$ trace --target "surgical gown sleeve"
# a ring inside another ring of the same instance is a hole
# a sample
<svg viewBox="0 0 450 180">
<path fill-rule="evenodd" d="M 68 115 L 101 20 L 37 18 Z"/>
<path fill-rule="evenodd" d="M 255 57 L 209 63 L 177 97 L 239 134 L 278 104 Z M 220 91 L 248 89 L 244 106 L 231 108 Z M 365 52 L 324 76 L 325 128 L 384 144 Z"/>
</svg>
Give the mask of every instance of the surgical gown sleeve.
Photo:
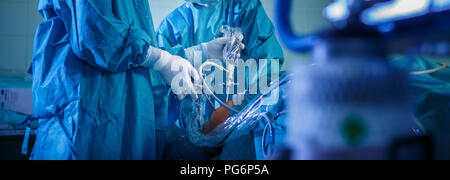
<svg viewBox="0 0 450 180">
<path fill-rule="evenodd" d="M 246 44 L 246 48 L 243 53 L 244 60 L 252 59 L 256 60 L 258 67 L 257 76 L 248 75 L 247 80 L 250 85 L 257 85 L 261 78 L 267 78 L 267 83 L 277 80 L 272 80 L 271 75 L 281 71 L 281 68 L 284 63 L 284 57 L 282 49 L 276 37 L 274 25 L 273 24 L 267 15 L 265 10 L 259 0 L 248 0 L 246 1 L 241 1 L 246 10 L 242 12 L 240 21 L 241 27 L 245 35 L 244 42 Z M 244 105 L 251 101 L 256 96 L 251 93 L 247 93 L 245 98 Z M 278 60 L 278 66 L 275 65 L 272 60 Z M 236 108 L 241 110 L 244 106 L 236 107 Z M 272 68 L 279 67 L 276 69 Z"/>
<path fill-rule="evenodd" d="M 150 37 L 149 33 L 134 26 L 132 22 L 126 22 L 127 17 L 121 17 L 119 13 L 114 11 L 114 6 L 118 6 L 115 0 L 54 0 L 55 11 L 63 21 L 68 32 L 68 37 L 74 53 L 81 59 L 87 63 L 99 69 L 110 72 L 122 72 L 136 67 L 143 66 L 146 60 L 147 51 L 151 44 L 153 37 Z M 148 16 L 151 17 L 149 12 Z"/>
</svg>

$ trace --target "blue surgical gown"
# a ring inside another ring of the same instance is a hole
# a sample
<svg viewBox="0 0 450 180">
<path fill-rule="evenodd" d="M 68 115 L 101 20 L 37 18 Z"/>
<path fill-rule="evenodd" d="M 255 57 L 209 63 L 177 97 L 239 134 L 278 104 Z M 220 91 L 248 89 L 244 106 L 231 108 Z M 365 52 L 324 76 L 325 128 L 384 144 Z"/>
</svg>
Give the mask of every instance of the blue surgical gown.
<svg viewBox="0 0 450 180">
<path fill-rule="evenodd" d="M 243 41 L 246 47 L 242 53 L 241 59 L 245 61 L 252 59 L 256 60 L 259 66 L 266 67 L 266 69 L 262 68 L 258 68 L 258 77 L 246 77 L 249 84 L 257 82 L 263 76 L 267 76 L 269 83 L 271 80 L 270 75 L 272 72 L 271 63 L 261 64 L 259 59 L 278 59 L 280 63 L 280 69 L 284 61 L 283 51 L 276 37 L 275 29 L 264 8 L 259 0 L 221 0 L 218 3 L 208 7 L 199 6 L 188 2 L 179 7 L 163 20 L 157 32 L 158 43 L 159 47 L 175 54 L 186 57 L 184 49 L 198 45 L 215 39 L 224 35 L 220 32 L 221 25 L 227 25 L 241 28 L 245 38 Z M 247 94 L 244 103 L 234 109 L 242 110 L 257 94 Z M 249 153 L 243 152 L 233 157 L 227 157 L 224 159 L 251 159 Z M 176 101 L 171 101 L 171 113 L 179 114 L 176 107 L 180 106 Z M 211 107 L 208 103 L 207 108 L 210 114 L 216 107 Z M 251 136 L 246 137 L 241 137 L 243 143 L 246 138 L 252 140 Z M 240 142 L 231 142 L 233 143 L 240 144 Z M 224 100 L 224 96 L 219 96 Z"/>
<path fill-rule="evenodd" d="M 154 28 L 148 0 L 39 0 L 39 11 L 45 20 L 38 27 L 36 34 L 32 66 L 33 72 L 33 98 L 35 118 L 39 123 L 36 142 L 32 154 L 32 159 L 73 159 L 77 160 L 90 159 L 157 159 L 161 157 L 168 110 L 167 100 L 168 88 L 155 71 L 139 66 L 144 62 L 147 49 L 151 46 L 156 45 Z"/>
</svg>

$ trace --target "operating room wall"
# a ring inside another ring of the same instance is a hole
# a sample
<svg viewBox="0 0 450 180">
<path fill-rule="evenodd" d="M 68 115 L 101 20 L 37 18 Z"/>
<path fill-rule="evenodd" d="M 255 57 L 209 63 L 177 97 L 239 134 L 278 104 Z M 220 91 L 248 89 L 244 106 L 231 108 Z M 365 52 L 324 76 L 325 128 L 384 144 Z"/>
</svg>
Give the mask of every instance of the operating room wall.
<svg viewBox="0 0 450 180">
<path fill-rule="evenodd" d="M 17 76 L 21 77 L 25 76 L 31 62 L 35 31 L 42 19 L 37 10 L 38 0 L 0 0 L 0 76 Z M 292 19 L 295 31 L 300 34 L 313 32 L 329 25 L 325 19 L 321 15 L 322 9 L 330 0 L 294 0 L 292 15 Z M 183 0 L 149 0 L 156 29 L 165 16 L 183 3 Z M 286 49 L 284 50 L 287 61 L 285 68 L 286 70 L 293 61 L 308 61 L 308 56 L 297 54 Z M 270 18 L 274 20 L 274 4 L 275 0 L 261 0 Z"/>
</svg>

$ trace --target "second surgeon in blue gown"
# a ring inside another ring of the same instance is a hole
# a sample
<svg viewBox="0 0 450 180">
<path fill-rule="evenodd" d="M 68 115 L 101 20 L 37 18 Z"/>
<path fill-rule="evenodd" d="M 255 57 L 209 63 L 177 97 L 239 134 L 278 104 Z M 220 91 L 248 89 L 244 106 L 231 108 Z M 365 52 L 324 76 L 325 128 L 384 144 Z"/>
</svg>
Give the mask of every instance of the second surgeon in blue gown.
<svg viewBox="0 0 450 180">
<path fill-rule="evenodd" d="M 223 25 L 241 28 L 245 38 L 243 42 L 246 46 L 242 53 L 241 59 L 245 61 L 249 59 L 255 59 L 258 64 L 260 59 L 265 59 L 269 60 L 276 59 L 280 61 L 280 68 L 284 61 L 283 53 L 275 34 L 275 30 L 273 25 L 259 0 L 191 0 L 179 7 L 166 18 L 162 22 L 157 32 L 158 43 L 160 47 L 174 54 L 186 57 L 186 49 L 214 39 L 222 36 L 220 29 Z M 223 147 L 220 159 L 255 159 L 252 136 L 249 135 Z M 266 71 L 261 68 L 258 72 L 258 77 L 247 77 L 252 84 L 262 76 L 268 76 L 270 82 L 271 64 L 268 62 Z M 197 157 L 191 154 L 186 158 L 201 159 L 214 154 L 211 150 L 200 149 Z M 171 114 L 173 118 L 178 118 L 177 102 L 171 101 Z M 241 110 L 250 101 L 256 96 L 247 94 L 243 105 L 235 108 Z M 177 149 L 175 144 L 169 144 L 167 150 L 169 156 L 177 153 L 170 153 Z M 177 140 L 173 137 L 168 137 L 174 141 L 181 142 L 192 149 L 196 147 L 184 141 L 187 140 Z M 233 148 L 241 146 L 240 152 L 233 151 L 227 148 Z M 178 153 L 175 158 L 183 159 Z M 178 129 L 173 132 L 182 133 Z M 209 107 L 209 109 L 214 109 L 214 107 Z M 185 136 L 180 134 L 180 138 Z M 205 152 L 202 155 L 201 151 Z M 227 154 L 229 152 L 233 153 Z"/>
</svg>

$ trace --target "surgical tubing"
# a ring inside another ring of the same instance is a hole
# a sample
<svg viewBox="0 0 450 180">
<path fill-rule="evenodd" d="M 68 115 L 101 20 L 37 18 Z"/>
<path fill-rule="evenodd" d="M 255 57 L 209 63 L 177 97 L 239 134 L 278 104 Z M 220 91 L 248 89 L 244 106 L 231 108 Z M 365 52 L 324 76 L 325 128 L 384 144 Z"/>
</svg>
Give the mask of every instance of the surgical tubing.
<svg viewBox="0 0 450 180">
<path fill-rule="evenodd" d="M 263 132 L 262 137 L 262 149 L 264 158 L 268 159 L 272 156 L 273 150 L 271 149 L 267 149 L 270 151 L 266 151 L 266 148 L 265 146 L 266 142 L 266 136 L 268 131 L 271 139 L 270 139 L 269 145 L 273 146 L 275 143 L 275 135 L 273 125 L 272 125 L 280 116 L 288 113 L 288 111 L 282 111 L 284 112 L 277 113 L 275 117 L 271 120 L 270 119 L 266 114 L 263 114 L 262 117 L 266 119 L 268 123 L 266 125 Z"/>
<path fill-rule="evenodd" d="M 291 75 L 287 75 L 285 78 L 280 81 L 279 80 L 279 85 L 277 86 L 271 86 L 271 88 L 267 91 L 268 92 L 264 94 L 257 99 L 246 112 L 243 117 L 244 117 L 244 119 L 247 117 L 251 110 L 252 109 L 264 98 L 268 95 L 275 89 L 279 87 L 284 84 L 289 82 L 289 77 L 290 79 Z M 274 83 L 272 82 L 271 84 L 273 85 Z"/>
<path fill-rule="evenodd" d="M 228 64 L 227 82 L 226 84 L 227 90 L 226 94 L 227 92 L 226 102 L 230 101 L 229 100 L 230 89 L 234 84 L 234 71 L 235 67 L 234 65 L 230 63 L 231 64 Z"/>
<path fill-rule="evenodd" d="M 235 113 L 239 113 L 239 111 L 229 106 L 225 103 L 219 98 L 217 97 L 207 84 L 205 79 L 204 77 L 203 70 L 204 66 L 213 66 L 217 68 L 222 71 L 227 72 L 225 73 L 230 73 L 228 70 L 215 63 L 211 62 L 205 62 L 205 63 L 201 65 L 199 69 L 200 77 L 202 79 L 203 85 L 205 88 L 214 98 L 218 102 L 223 106 L 229 110 L 235 112 Z M 202 93 L 207 97 L 211 104 L 210 98 L 209 100 L 207 93 L 202 90 Z"/>
<path fill-rule="evenodd" d="M 266 118 L 267 123 L 264 129 L 262 136 L 262 150 L 264 158 L 269 159 L 272 154 L 272 150 L 270 147 L 270 145 L 274 145 L 274 129 L 272 124 L 272 120 L 266 115 L 268 114 L 263 114 L 261 115 L 265 120 Z M 266 151 L 265 143 L 266 145 L 266 135 L 268 131 L 270 134 L 270 138 L 271 138 L 268 145 L 269 145 L 269 146 Z"/>
</svg>

